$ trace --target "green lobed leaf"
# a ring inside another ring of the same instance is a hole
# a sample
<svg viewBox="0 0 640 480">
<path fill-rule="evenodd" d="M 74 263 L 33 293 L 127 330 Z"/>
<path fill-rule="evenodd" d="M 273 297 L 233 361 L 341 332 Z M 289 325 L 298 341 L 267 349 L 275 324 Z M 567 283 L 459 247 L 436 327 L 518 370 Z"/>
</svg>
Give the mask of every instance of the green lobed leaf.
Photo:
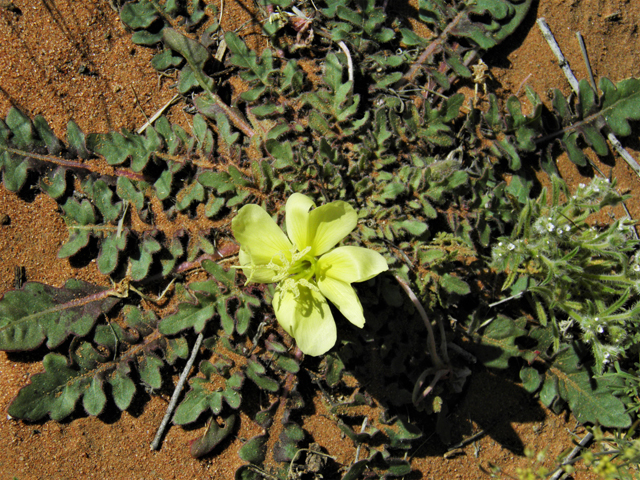
<svg viewBox="0 0 640 480">
<path fill-rule="evenodd" d="M 153 261 L 154 254 L 160 251 L 162 247 L 157 240 L 150 236 L 146 236 L 138 246 L 137 256 L 132 255 L 128 258 L 131 266 L 130 274 L 131 280 L 138 281 L 143 279 L 148 275 L 149 269 Z"/>
<path fill-rule="evenodd" d="M 46 121 L 41 115 L 36 115 L 33 120 L 33 125 L 38 135 L 44 142 L 47 148 L 48 153 L 54 155 L 58 155 L 62 150 L 62 144 L 55 135 L 53 131 Z"/>
<path fill-rule="evenodd" d="M 8 113 L 5 121 L 13 136 L 11 140 L 14 145 L 20 149 L 27 149 L 38 144 L 38 139 L 30 118 L 15 107 L 11 107 Z"/>
<path fill-rule="evenodd" d="M 215 310 L 215 304 L 210 303 L 208 299 L 201 295 L 195 294 L 203 303 L 195 305 L 190 303 L 181 303 L 178 307 L 178 312 L 162 319 L 159 325 L 159 332 L 165 335 L 173 335 L 187 329 L 192 328 L 198 333 L 202 332 L 207 322 L 213 317 Z"/>
<path fill-rule="evenodd" d="M 98 268 L 102 274 L 109 275 L 117 268 L 120 253 L 124 250 L 127 244 L 128 236 L 128 230 L 126 229 L 121 232 L 119 237 L 117 232 L 112 233 L 103 240 L 100 247 L 100 251 L 98 255 L 97 262 Z"/>
<path fill-rule="evenodd" d="M 117 180 L 116 192 L 118 197 L 129 202 L 129 204 L 134 206 L 139 216 L 142 216 L 142 211 L 145 205 L 145 198 L 144 191 L 149 185 L 145 182 L 131 180 L 128 178 L 120 175 Z"/>
<path fill-rule="evenodd" d="M 127 363 L 120 363 L 116 369 L 108 379 L 111 386 L 111 393 L 117 407 L 121 410 L 125 410 L 130 405 L 136 390 L 136 387 L 133 381 L 129 376 L 131 369 Z"/>
<path fill-rule="evenodd" d="M 154 390 L 159 390 L 162 385 L 162 378 L 160 369 L 164 364 L 163 360 L 153 354 L 147 353 L 138 361 L 138 371 L 140 375 L 140 378 L 143 382 Z"/>
<path fill-rule="evenodd" d="M 304 430 L 297 424 L 291 422 L 286 424 L 285 424 L 281 434 L 273 449 L 274 459 L 281 462 L 290 462 L 296 456 L 298 449 L 298 443 L 304 439 L 305 435 Z"/>
<path fill-rule="evenodd" d="M 170 170 L 163 170 L 162 172 L 154 184 L 156 194 L 159 200 L 166 200 L 170 196 L 172 189 L 173 175 Z"/>
<path fill-rule="evenodd" d="M 171 49 L 166 49 L 161 52 L 157 54 L 152 58 L 151 62 L 151 66 L 155 69 L 159 71 L 163 71 L 172 68 L 178 67 L 182 61 L 182 57 L 176 56 L 173 55 Z"/>
<path fill-rule="evenodd" d="M 78 126 L 73 120 L 70 120 L 67 125 L 67 141 L 69 145 L 69 150 L 77 156 L 84 159 L 89 158 L 90 154 L 86 146 L 86 139 L 84 134 Z"/>
<path fill-rule="evenodd" d="M 96 375 L 91 379 L 91 383 L 86 390 L 83 397 L 83 406 L 87 414 L 94 416 L 101 414 L 106 404 L 107 398 L 103 390 L 104 384 L 103 380 L 100 375 Z"/>
<path fill-rule="evenodd" d="M 609 377 L 594 378 L 583 365 L 578 353 L 573 347 L 569 347 L 557 355 L 546 377 L 543 387 L 545 404 L 549 407 L 558 395 L 565 400 L 578 421 L 583 423 L 588 422 L 611 428 L 628 428 L 631 424 L 631 418 L 627 412 L 623 401 L 611 394 L 610 383 L 616 381 Z"/>
<path fill-rule="evenodd" d="M 70 278 L 62 289 L 34 282 L 28 282 L 21 289 L 7 292 L 0 302 L 0 349 L 7 351 L 16 351 L 33 350 L 47 340 L 47 348 L 56 348 L 71 335 L 82 336 L 87 335 L 101 314 L 108 311 L 118 302 L 118 298 L 102 295 L 108 289 Z"/>
<path fill-rule="evenodd" d="M 40 188 L 52 198 L 58 199 L 66 193 L 67 189 L 67 183 L 66 179 L 67 169 L 58 166 L 52 175 L 46 176 L 41 179 L 39 184 Z"/>
<path fill-rule="evenodd" d="M 490 322 L 482 334 L 476 337 L 477 343 L 474 348 L 475 354 L 483 363 L 486 367 L 493 368 L 504 369 L 508 367 L 509 358 L 521 356 L 522 352 L 515 342 L 516 338 L 526 333 L 523 327 L 525 323 L 524 318 L 516 320 L 503 316 L 498 316 Z"/>
<path fill-rule="evenodd" d="M 263 365 L 256 359 L 251 359 L 247 366 L 246 373 L 247 377 L 253 381 L 259 387 L 263 389 L 274 393 L 279 390 L 279 383 L 275 380 L 265 375 L 266 371 Z"/>
<path fill-rule="evenodd" d="M 421 438 L 423 434 L 417 427 L 410 423 L 406 419 L 400 418 L 391 426 L 393 428 L 384 429 L 391 440 L 390 446 L 391 448 L 410 449 L 413 441 Z"/>
<path fill-rule="evenodd" d="M 522 380 L 523 386 L 527 391 L 532 393 L 536 391 L 542 385 L 543 378 L 537 370 L 531 367 L 525 367 L 520 370 L 520 379 Z"/>
<path fill-rule="evenodd" d="M 194 203 L 199 204 L 203 202 L 205 194 L 202 184 L 198 181 L 195 181 L 180 190 L 175 197 L 176 199 L 176 207 L 180 212 L 188 208 Z"/>
<path fill-rule="evenodd" d="M 258 465 L 264 462 L 266 455 L 266 444 L 268 439 L 268 435 L 259 435 L 252 438 L 241 447 L 238 454 L 241 459 L 247 462 Z"/>
<path fill-rule="evenodd" d="M 25 184 L 27 179 L 28 171 L 31 167 L 32 161 L 28 158 L 11 154 L 5 151 L 0 153 L 0 167 L 3 171 L 3 182 L 6 189 L 16 193 L 20 191 Z"/>
<path fill-rule="evenodd" d="M 192 456 L 195 458 L 199 458 L 209 453 L 233 431 L 236 419 L 236 415 L 231 415 L 223 419 L 225 426 L 220 428 L 215 420 L 212 420 L 203 436 L 192 443 L 190 451 Z"/>
<path fill-rule="evenodd" d="M 631 119 L 636 120 L 640 119 L 640 79 L 631 78 L 620 82 L 614 86 L 612 82 L 605 78 L 601 78 L 599 85 L 603 93 L 601 101 L 601 108 L 600 112 L 607 124 L 616 135 L 625 136 L 630 135 L 632 130 L 628 120 Z"/>
<path fill-rule="evenodd" d="M 60 421 L 69 415 L 75 410 L 77 402 L 89 386 L 90 390 L 92 386 L 91 374 L 85 369 L 75 368 L 69 365 L 66 357 L 59 354 L 49 353 L 43 359 L 44 372 L 32 376 L 29 384 L 21 389 L 9 407 L 8 412 L 11 416 L 31 421 L 38 421 L 49 415 L 53 420 Z M 93 411 L 101 410 L 101 399 L 96 396 L 95 391 L 90 393 L 87 406 Z"/>
<path fill-rule="evenodd" d="M 439 283 L 441 287 L 449 293 L 454 293 L 458 295 L 466 295 L 470 293 L 470 288 L 468 284 L 463 280 L 453 275 L 446 273 L 440 279 Z"/>
<path fill-rule="evenodd" d="M 133 33 L 131 37 L 131 42 L 135 44 L 142 45 L 151 46 L 162 41 L 162 31 L 155 33 L 145 30 L 141 30 Z"/>
<path fill-rule="evenodd" d="M 154 152 L 159 151 L 162 146 L 162 142 L 161 138 L 153 128 L 147 128 L 144 135 L 138 135 L 123 128 L 122 133 L 111 132 L 106 134 L 91 134 L 87 136 L 87 145 L 88 149 L 105 157 L 105 158 L 110 165 L 120 165 L 130 158 L 131 168 L 134 172 L 141 172 L 146 166 L 151 156 Z"/>
<path fill-rule="evenodd" d="M 106 222 L 112 222 L 119 218 L 122 208 L 122 202 L 113 203 L 114 196 L 114 192 L 104 180 L 100 179 L 93 181 L 93 179 L 89 179 L 83 183 L 82 186 L 84 192 L 92 201 Z"/>
<path fill-rule="evenodd" d="M 150 0 L 141 0 L 136 2 L 131 2 L 125 3 L 120 12 L 120 17 L 123 23 L 133 29 L 146 28 L 150 26 L 158 17 L 158 13 Z"/>
</svg>

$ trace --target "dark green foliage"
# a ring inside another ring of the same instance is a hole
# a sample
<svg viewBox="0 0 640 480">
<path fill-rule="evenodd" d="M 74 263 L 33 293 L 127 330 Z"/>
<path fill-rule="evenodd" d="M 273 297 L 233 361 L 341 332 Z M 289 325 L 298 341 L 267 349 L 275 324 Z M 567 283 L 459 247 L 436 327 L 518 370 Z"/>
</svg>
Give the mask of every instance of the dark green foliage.
<svg viewBox="0 0 640 480">
<path fill-rule="evenodd" d="M 110 165 L 120 165 L 129 159 L 131 169 L 135 172 L 141 172 L 147 165 L 151 157 L 152 153 L 160 149 L 162 142 L 161 138 L 152 127 L 146 130 L 145 136 L 135 134 L 124 129 L 121 134 L 113 132 L 106 134 L 92 134 L 87 136 L 87 145 L 89 149 L 103 156 Z"/>
<path fill-rule="evenodd" d="M 9 407 L 9 414 L 18 418 L 22 418 L 33 421 L 37 421 L 48 415 L 54 420 L 62 420 L 75 410 L 77 401 L 84 394 L 83 404 L 88 413 L 99 414 L 107 401 L 103 391 L 103 380 L 95 377 L 92 381 L 87 378 L 89 374 L 98 372 L 100 364 L 103 360 L 95 349 L 85 349 L 83 353 L 83 364 L 75 368 L 70 367 L 66 357 L 58 354 L 50 353 L 42 360 L 46 372 L 35 375 L 29 385 L 21 390 L 16 398 Z M 127 403 L 126 394 L 122 396 L 122 391 L 114 391 L 114 396 L 118 396 L 121 404 Z"/>
<path fill-rule="evenodd" d="M 532 366 L 524 366 L 519 373 L 524 387 L 531 392 L 537 392 L 542 402 L 549 407 L 559 411 L 567 404 L 579 421 L 599 424 L 610 428 L 626 428 L 632 423 L 621 399 L 611 394 L 621 383 L 620 379 L 611 376 L 607 377 L 594 376 L 584 364 L 585 352 L 579 351 L 575 345 L 563 345 L 558 354 L 550 358 L 543 355 L 539 356 L 539 351 L 548 351 L 553 341 L 553 336 L 550 329 L 536 329 L 530 336 L 538 341 L 534 350 L 512 352 L 512 354 L 524 357 Z M 512 340 L 516 337 L 511 335 Z"/>
<path fill-rule="evenodd" d="M 47 339 L 47 348 L 56 348 L 71 335 L 83 336 L 88 334 L 101 314 L 108 311 L 117 303 L 117 299 L 106 295 L 106 289 L 94 286 L 78 280 L 70 279 L 61 289 L 33 282 L 26 283 L 20 290 L 8 291 L 0 302 L 0 349 L 10 351 L 34 350 Z"/>
<path fill-rule="evenodd" d="M 45 177 L 41 179 L 39 187 L 52 198 L 57 199 L 61 198 L 67 192 L 66 169 L 59 167 L 55 169 L 52 175 Z"/>
<path fill-rule="evenodd" d="M 236 416 L 232 414 L 223 419 L 224 423 L 224 427 L 219 427 L 215 420 L 211 420 L 203 437 L 195 440 L 191 445 L 190 453 L 195 458 L 199 458 L 209 453 L 232 432 L 235 424 Z"/>
<path fill-rule="evenodd" d="M 194 293 L 192 299 L 189 303 L 183 303 L 179 305 L 178 312 L 163 319 L 160 325 L 160 331 L 166 335 L 172 335 L 193 327 L 196 332 L 201 332 L 207 323 L 216 313 L 220 316 L 220 320 L 223 328 L 229 336 L 234 330 L 243 335 L 246 331 L 248 322 L 250 318 L 251 307 L 255 307 L 259 302 L 251 295 L 241 293 L 235 286 L 235 270 L 226 271 L 213 262 L 204 260 L 203 267 L 215 277 L 205 282 L 195 282 L 190 285 L 190 290 Z M 237 307 L 234 312 L 227 308 L 230 303 L 235 303 Z"/>
<path fill-rule="evenodd" d="M 118 301 L 118 297 L 104 295 L 104 290 L 78 281 L 70 280 L 65 288 L 60 290 L 38 284 L 26 283 L 25 292 L 37 287 L 42 303 L 48 295 L 48 301 L 52 306 L 47 309 L 34 302 L 34 297 L 29 298 L 40 317 L 38 327 L 48 325 L 43 319 L 50 318 L 50 323 L 56 326 L 39 334 L 37 330 L 26 331 L 25 328 L 34 324 L 33 315 L 20 317 L 14 306 L 18 291 L 8 292 L 0 303 L 0 314 L 4 320 L 12 320 L 4 315 L 9 307 L 20 321 L 19 325 L 14 325 L 13 330 L 20 329 L 29 334 L 30 342 L 15 342 L 12 348 L 3 345 L 3 349 L 20 350 L 32 349 L 40 337 L 40 343 L 46 334 L 48 338 L 47 347 L 54 348 L 71 333 L 76 336 L 71 344 L 70 358 L 54 353 L 47 354 L 43 361 L 45 371 L 32 377 L 32 382 L 20 390 L 9 409 L 12 416 L 37 421 L 48 415 L 55 420 L 62 420 L 73 412 L 79 399 L 88 415 L 99 415 L 104 410 L 109 392 L 119 410 L 129 408 L 137 388 L 131 377 L 132 364 L 136 364 L 139 377 L 144 384 L 153 389 L 160 389 L 162 382 L 160 370 L 165 361 L 172 365 L 178 357 L 185 358 L 188 352 L 184 340 L 159 339 L 156 334 L 157 319 L 152 312 L 142 313 L 137 308 L 125 307 L 125 320 L 130 330 L 125 330 L 117 324 L 100 324 L 96 326 L 91 337 L 91 329 L 97 319 L 92 317 L 106 311 Z M 13 328 L 10 322 L 5 324 L 5 332 L 9 333 Z M 110 389 L 104 390 L 105 382 L 110 383 Z M 164 360 L 159 356 L 158 352 L 164 352 Z"/>
<path fill-rule="evenodd" d="M 253 464 L 262 464 L 266 455 L 266 445 L 267 437 L 264 435 L 259 435 L 249 440 L 239 451 L 239 457 L 243 460 Z"/>
<path fill-rule="evenodd" d="M 523 116 L 520 102 L 514 97 L 507 99 L 506 106 L 509 114 L 502 119 L 499 113 L 495 96 L 490 95 L 490 108 L 484 115 L 484 120 L 494 132 L 507 134 L 494 140 L 493 150 L 496 155 L 508 159 L 510 167 L 515 170 L 519 169 L 522 162 L 520 156 L 524 152 L 532 152 L 539 148 L 543 142 L 557 138 L 565 149 L 573 162 L 581 166 L 587 165 L 587 158 L 583 152 L 582 140 L 600 156 L 606 156 L 610 153 L 602 130 L 608 129 L 618 136 L 628 136 L 631 132 L 629 120 L 639 120 L 640 92 L 640 80 L 634 79 L 623 80 L 616 85 L 606 78 L 601 78 L 599 85 L 602 92 L 600 98 L 585 79 L 579 83 L 580 95 L 573 103 L 566 99 L 559 90 L 555 89 L 552 101 L 556 123 L 550 127 L 556 132 L 542 136 L 550 126 L 543 125 L 541 116 L 542 106 L 540 98 L 527 86 L 527 96 L 531 106 L 531 113 Z"/>
<path fill-rule="evenodd" d="M 158 17 L 158 12 L 151 1 L 144 0 L 136 2 L 124 4 L 120 14 L 122 21 L 132 29 L 136 29 L 149 27 Z"/>
<path fill-rule="evenodd" d="M 539 391 L 540 400 L 549 407 L 558 410 L 567 404 L 578 421 L 596 424 L 612 428 L 628 428 L 631 424 L 631 420 L 621 399 L 612 395 L 611 390 L 618 381 L 611 378 L 594 378 L 583 366 L 579 355 L 572 347 L 568 347 L 554 358 L 553 366 L 542 375 L 532 368 L 524 368 L 521 372 L 522 377 L 528 375 L 532 377 L 524 386 L 531 392 Z"/>
<path fill-rule="evenodd" d="M 229 49 L 233 54 L 230 59 L 231 63 L 245 70 L 241 76 L 246 81 L 253 85 L 257 85 L 254 89 L 243 93 L 241 98 L 251 102 L 257 100 L 264 93 L 267 88 L 272 86 L 273 82 L 270 77 L 277 71 L 274 67 L 272 50 L 265 48 L 259 60 L 255 51 L 249 50 L 241 39 L 234 32 L 227 32 L 225 35 L 225 40 Z"/>
<path fill-rule="evenodd" d="M 195 377 L 190 380 L 191 388 L 179 406 L 174 415 L 173 420 L 175 424 L 182 425 L 194 422 L 202 413 L 210 411 L 217 416 L 223 410 L 223 402 L 234 410 L 240 406 L 241 398 L 239 391 L 242 387 L 243 381 L 243 377 L 241 373 L 235 373 L 231 377 L 227 371 L 222 371 L 214 365 L 209 362 L 203 361 L 200 365 L 200 371 L 206 378 Z M 214 383 L 213 375 L 224 380 L 225 388 L 222 390 L 212 391 L 208 384 Z"/>
<path fill-rule="evenodd" d="M 283 430 L 279 437 L 279 438 L 274 447 L 274 457 L 277 461 L 286 462 L 293 460 L 298 450 L 298 445 L 305 437 L 305 432 L 301 427 L 294 423 L 289 423 L 284 425 Z"/>
<path fill-rule="evenodd" d="M 596 178 L 589 186 L 581 185 L 574 195 L 570 196 L 564 183 L 554 176 L 550 205 L 546 190 L 535 200 L 528 200 L 519 210 L 519 218 L 510 238 L 501 237 L 493 250 L 493 266 L 507 274 L 502 289 L 510 288 L 518 278 L 522 281 L 514 293 L 528 291 L 538 301 L 537 316 L 543 326 L 550 325 L 557 333 L 575 323 L 581 327 L 583 340 L 592 347 L 598 374 L 610 359 L 619 353 L 621 346 L 627 342 L 627 335 L 620 330 L 628 329 L 638 311 L 638 306 L 626 307 L 630 296 L 630 289 L 636 288 L 639 274 L 636 260 L 631 256 L 638 244 L 625 221 L 616 221 L 600 231 L 588 226 L 589 216 L 605 206 L 618 204 L 625 199 L 615 190 L 615 183 Z M 584 291 L 588 291 L 593 297 L 579 301 Z M 555 345 L 557 349 L 563 336 L 556 334 Z M 563 194 L 567 200 L 560 201 Z"/>
<path fill-rule="evenodd" d="M 211 91 L 213 84 L 213 80 L 204 73 L 204 65 L 209 60 L 210 55 L 206 48 L 199 43 L 170 28 L 164 28 L 162 38 L 167 46 L 181 55 L 185 58 L 187 64 L 181 71 L 180 76 L 179 89 L 180 93 L 185 93 L 195 86 L 199 86 L 207 91 Z"/>
<path fill-rule="evenodd" d="M 640 80 L 634 79 L 625 80 L 615 85 L 606 78 L 601 78 L 599 85 L 603 95 L 599 98 L 590 85 L 586 80 L 582 80 L 579 85 L 580 93 L 578 103 L 573 112 L 567 101 L 557 89 L 554 93 L 553 104 L 559 123 L 563 127 L 561 141 L 572 161 L 581 166 L 586 165 L 586 158 L 577 142 L 580 135 L 599 156 L 606 156 L 609 152 L 605 138 L 601 132 L 606 126 L 617 136 L 628 136 L 631 132 L 629 120 L 640 120 Z"/>
<path fill-rule="evenodd" d="M 483 49 L 488 49 L 496 45 L 513 32 L 523 19 L 531 5 L 531 1 L 487 0 L 470 3 L 456 1 L 452 2 L 444 0 L 420 0 L 420 18 L 440 31 L 448 29 L 451 35 L 463 37 L 473 42 Z"/>
<path fill-rule="evenodd" d="M 277 381 L 266 375 L 266 368 L 256 359 L 254 358 L 250 360 L 246 373 L 248 378 L 254 382 L 259 388 L 272 392 L 277 392 L 279 389 L 279 385 Z"/>
</svg>

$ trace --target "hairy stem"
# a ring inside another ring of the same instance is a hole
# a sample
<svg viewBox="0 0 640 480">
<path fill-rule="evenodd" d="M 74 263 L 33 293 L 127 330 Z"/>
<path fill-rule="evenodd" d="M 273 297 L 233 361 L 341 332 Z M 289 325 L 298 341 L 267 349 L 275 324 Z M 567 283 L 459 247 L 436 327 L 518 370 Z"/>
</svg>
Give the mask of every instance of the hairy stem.
<svg viewBox="0 0 640 480">
<path fill-rule="evenodd" d="M 428 334 L 427 347 L 430 354 L 436 367 L 439 369 L 445 368 L 445 365 L 438 354 L 433 330 L 432 326 L 422 305 L 413 292 L 409 285 L 401 278 L 397 275 L 393 275 L 409 297 L 417 309 L 427 329 Z"/>
</svg>

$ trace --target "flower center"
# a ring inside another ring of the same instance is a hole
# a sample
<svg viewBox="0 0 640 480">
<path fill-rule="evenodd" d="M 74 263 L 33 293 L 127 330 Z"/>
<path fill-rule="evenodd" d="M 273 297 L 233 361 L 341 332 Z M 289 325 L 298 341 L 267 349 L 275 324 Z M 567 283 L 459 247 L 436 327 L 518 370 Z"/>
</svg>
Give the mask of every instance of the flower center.
<svg viewBox="0 0 640 480">
<path fill-rule="evenodd" d="M 278 263 L 271 261 L 266 267 L 272 269 L 276 272 L 273 281 L 278 282 L 289 278 L 295 282 L 303 281 L 306 283 L 313 280 L 316 270 L 317 260 L 313 256 L 309 254 L 311 247 L 309 246 L 299 252 L 292 250 L 290 261 L 284 253 L 280 252 L 278 259 Z"/>
</svg>

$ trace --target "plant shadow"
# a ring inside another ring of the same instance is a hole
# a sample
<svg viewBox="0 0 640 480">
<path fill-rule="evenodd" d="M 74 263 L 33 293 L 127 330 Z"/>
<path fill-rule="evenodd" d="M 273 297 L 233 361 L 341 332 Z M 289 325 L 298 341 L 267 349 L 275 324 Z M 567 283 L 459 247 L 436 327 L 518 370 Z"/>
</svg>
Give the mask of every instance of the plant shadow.
<svg viewBox="0 0 640 480">
<path fill-rule="evenodd" d="M 471 348 L 468 342 L 457 341 L 455 348 L 448 348 L 451 369 L 434 385 L 433 391 L 422 400 L 413 404 L 412 395 L 416 383 L 423 381 L 419 391 L 423 391 L 435 376 L 435 370 L 423 380 L 419 378 L 422 373 L 434 366 L 427 351 L 427 330 L 412 304 L 389 305 L 387 301 L 395 297 L 393 284 L 384 279 L 377 279 L 372 289 L 360 289 L 360 296 L 365 309 L 367 323 L 362 332 L 350 327 L 347 322 L 338 321 L 339 336 L 337 354 L 344 364 L 346 372 L 357 380 L 360 394 L 373 398 L 383 411 L 381 418 L 391 421 L 396 418 L 406 419 L 423 433 L 421 439 L 411 445 L 412 456 L 440 456 L 473 435 L 488 436 L 504 448 L 517 455 L 524 454 L 524 444 L 511 425 L 515 423 L 534 423 L 543 421 L 546 417 L 544 409 L 518 382 L 518 369 L 511 367 L 504 370 L 491 370 L 475 362 L 475 357 L 466 350 Z M 483 360 L 499 357 L 504 353 L 498 348 L 484 347 Z M 440 348 L 440 339 L 435 339 Z"/>
</svg>

